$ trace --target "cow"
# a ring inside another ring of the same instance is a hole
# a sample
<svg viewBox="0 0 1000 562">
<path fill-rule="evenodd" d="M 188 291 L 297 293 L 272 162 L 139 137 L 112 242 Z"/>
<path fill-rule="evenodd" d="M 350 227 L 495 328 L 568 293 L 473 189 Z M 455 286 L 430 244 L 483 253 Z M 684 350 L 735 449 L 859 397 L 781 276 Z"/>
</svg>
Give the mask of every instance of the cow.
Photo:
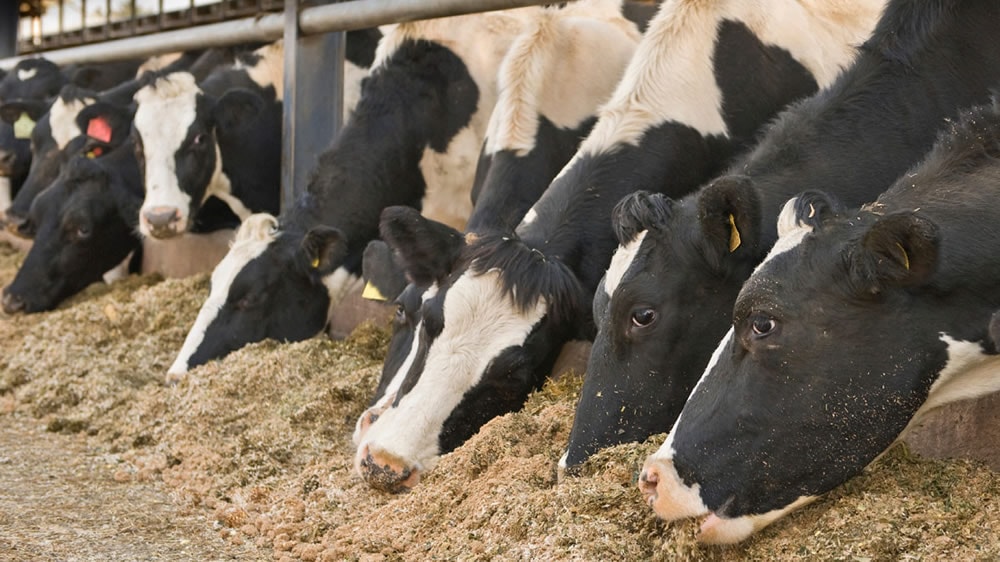
<svg viewBox="0 0 1000 562">
<path fill-rule="evenodd" d="M 28 172 L 23 181 L 23 185 L 6 213 L 7 227 L 16 234 L 26 236 L 30 228 L 23 223 L 34 197 L 51 183 L 59 173 L 60 167 L 70 155 L 63 152 L 68 142 L 77 136 L 89 130 L 92 134 L 101 135 L 109 132 L 104 124 L 97 122 L 82 129 L 76 124 L 77 116 L 83 108 L 98 101 L 126 106 L 141 83 L 137 78 L 122 82 L 100 93 L 71 83 L 64 85 L 51 103 L 35 101 L 36 111 L 42 111 L 41 117 L 33 117 L 35 123 L 30 133 L 31 153 L 26 161 L 18 160 L 19 165 L 29 164 Z M 192 51 L 179 56 L 161 70 L 166 72 L 188 68 L 207 57 L 201 51 Z M 14 123 L 27 108 L 22 108 L 26 102 L 16 101 L 0 106 L 0 114 L 6 122 Z"/>
<path fill-rule="evenodd" d="M 472 190 L 474 206 L 464 234 L 423 217 L 414 208 L 390 207 L 382 212 L 379 235 L 386 241 L 373 241 L 366 250 L 363 263 L 366 292 L 394 302 L 397 308 L 382 376 L 370 407 L 359 419 L 353 440 L 358 445 L 368 425 L 391 403 L 411 364 L 420 364 L 426 350 L 418 333 L 423 329 L 421 307 L 432 298 L 438 284 L 444 282 L 461 253 L 466 239 L 493 232 L 507 232 L 515 226 L 569 159 L 595 124 L 597 107 L 609 98 L 641 38 L 634 24 L 623 17 L 617 2 L 571 4 L 564 8 L 546 11 L 521 34 L 510 48 L 498 72 L 500 94 L 489 123 Z M 580 76 L 586 76 L 586 87 L 581 87 Z M 404 274 L 413 283 L 399 282 Z"/>
<path fill-rule="evenodd" d="M 242 219 L 254 212 L 277 212 L 279 204 L 282 111 L 283 49 L 281 41 L 261 48 L 232 66 L 218 69 L 199 83 L 193 74 L 181 71 L 157 76 L 135 92 L 136 107 L 134 121 L 136 140 L 144 173 L 146 196 L 140 214 L 139 229 L 143 235 L 164 239 L 178 236 L 188 231 L 202 203 L 211 195 L 221 199 Z"/>
<path fill-rule="evenodd" d="M 984 2 L 934 2 L 919 5 L 893 1 L 854 65 L 829 89 L 783 113 L 754 150 L 697 193 L 678 200 L 637 195 L 620 206 L 616 222 L 621 245 L 592 304 L 600 326 L 591 354 L 567 453 L 566 466 L 576 466 L 599 448 L 638 439 L 669 430 L 728 325 L 734 300 L 741 286 L 778 237 L 773 224 L 784 202 L 808 185 L 830 191 L 852 206 L 872 200 L 928 151 L 944 122 L 956 116 L 959 108 L 987 101 L 989 86 L 1000 81 L 1000 42 L 992 35 L 977 36 L 991 25 L 1000 25 L 1000 10 Z"/>
<path fill-rule="evenodd" d="M 304 193 L 278 218 L 268 214 L 242 226 L 229 253 L 218 266 L 210 292 L 166 378 L 176 380 L 191 368 L 263 338 L 296 341 L 316 336 L 327 323 L 331 308 L 358 285 L 363 252 L 368 242 L 376 237 L 381 209 L 400 204 L 421 208 L 426 215 L 461 229 L 471 209 L 468 193 L 490 112 L 496 101 L 496 68 L 515 37 L 540 7 L 384 26 L 370 75 L 365 78 L 357 107 L 320 158 Z"/>
<path fill-rule="evenodd" d="M 823 193 L 806 194 L 787 204 L 779 220 L 780 238 L 740 291 L 733 310 L 732 323 L 662 447 L 646 461 L 640 489 L 657 514 L 668 519 L 706 515 L 698 539 L 712 543 L 735 543 L 859 473 L 923 415 L 942 404 L 1000 391 L 1000 356 L 994 337 L 995 312 L 1000 304 L 1000 253 L 994 243 L 1000 211 L 1000 106 L 996 102 L 970 109 L 939 139 L 922 163 L 902 175 L 878 200 L 848 213 L 809 213 L 809 208 L 836 207 Z M 969 18 L 966 23 L 986 24 L 988 20 Z"/>
<path fill-rule="evenodd" d="M 85 142 L 85 154 L 77 154 L 71 158 L 51 186 L 36 197 L 32 204 L 29 216 L 37 228 L 36 239 L 11 284 L 3 289 L 2 306 L 7 314 L 51 310 L 63 300 L 102 278 L 103 274 L 125 260 L 128 255 L 139 247 L 139 240 L 134 234 L 139 206 L 142 200 L 142 186 L 132 142 L 122 142 L 116 147 L 96 139 L 80 135 L 73 143 Z M 103 153 L 99 158 L 95 151 Z"/>
<path fill-rule="evenodd" d="M 807 5 L 781 0 L 767 4 L 733 1 L 676 0 L 662 4 L 610 101 L 601 110 L 594 130 L 513 232 L 481 236 L 463 251 L 462 262 L 435 295 L 436 309 L 424 364 L 411 368 L 395 402 L 372 423 L 358 453 L 375 474 L 368 480 L 385 489 L 404 490 L 419 482 L 420 474 L 432 468 L 440 453 L 459 445 L 492 417 L 520 407 L 530 391 L 544 382 L 563 343 L 575 337 L 591 337 L 593 326 L 586 306 L 616 246 L 610 223 L 611 207 L 624 195 L 642 187 L 681 195 L 722 168 L 733 153 L 750 143 L 759 128 L 786 104 L 828 84 L 855 55 L 855 45 L 867 36 L 881 8 L 881 2 L 867 1 Z"/>
</svg>

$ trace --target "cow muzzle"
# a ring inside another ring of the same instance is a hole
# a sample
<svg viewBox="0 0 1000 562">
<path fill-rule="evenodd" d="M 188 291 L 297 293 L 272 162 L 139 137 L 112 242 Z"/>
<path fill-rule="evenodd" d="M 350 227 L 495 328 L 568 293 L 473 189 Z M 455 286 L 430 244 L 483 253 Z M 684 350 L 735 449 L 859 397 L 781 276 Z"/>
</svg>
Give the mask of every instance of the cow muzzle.
<svg viewBox="0 0 1000 562">
<path fill-rule="evenodd" d="M 654 456 L 647 459 L 639 478 L 638 485 L 645 501 L 661 519 L 670 521 L 687 517 L 694 517 L 703 515 L 709 512 L 700 497 L 698 485 L 691 487 L 684 484 L 677 473 L 672 460 L 664 460 Z"/>
<path fill-rule="evenodd" d="M 150 236 L 160 239 L 167 239 L 175 237 L 183 233 L 184 229 L 180 209 L 169 206 L 156 206 L 142 211 L 141 216 L 142 223 Z"/>
<path fill-rule="evenodd" d="M 419 483 L 422 473 L 415 467 L 410 466 L 403 460 L 385 451 L 370 450 L 370 446 L 366 444 L 359 448 L 355 462 L 357 472 L 372 488 L 391 493 L 398 493 L 408 491 Z"/>
<path fill-rule="evenodd" d="M 21 298 L 14 294 L 10 293 L 5 289 L 3 293 L 2 302 L 2 306 L 5 313 L 11 315 L 25 312 L 26 306 L 26 302 Z"/>
</svg>

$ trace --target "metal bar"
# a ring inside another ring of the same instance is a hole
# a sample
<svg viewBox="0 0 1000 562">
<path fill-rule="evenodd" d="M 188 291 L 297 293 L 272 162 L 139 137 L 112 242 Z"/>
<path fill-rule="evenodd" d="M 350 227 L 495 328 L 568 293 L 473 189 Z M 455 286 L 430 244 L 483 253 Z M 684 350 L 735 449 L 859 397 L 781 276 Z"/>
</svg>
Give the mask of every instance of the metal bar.
<svg viewBox="0 0 1000 562">
<path fill-rule="evenodd" d="M 17 54 L 18 32 L 20 24 L 19 17 L 19 2 L 7 2 L 0 5 L 0 56 L 13 56 Z"/>
<path fill-rule="evenodd" d="M 296 49 L 299 36 L 297 0 L 284 0 L 284 14 L 283 36 L 284 54 L 283 87 L 284 93 L 283 102 L 281 172 L 281 181 L 280 192 L 281 209 L 289 209 L 294 202 L 296 194 L 295 185 L 295 168 L 294 164 L 296 148 L 295 128 L 297 109 L 297 100 L 294 94 L 296 87 L 296 72 L 295 61 Z"/>
<path fill-rule="evenodd" d="M 57 64 L 66 64 L 80 62 L 99 62 L 144 57 L 171 51 L 218 47 L 247 42 L 264 42 L 276 40 L 282 36 L 284 18 L 280 13 L 259 16 L 138 37 L 109 41 L 98 44 L 43 52 L 44 56 Z M 551 3 L 551 0 L 441 0 L 354 0 L 345 2 L 302 9 L 299 14 L 299 30 L 304 34 L 309 34 L 367 28 L 390 23 L 507 9 Z M 0 59 L 0 68 L 11 69 L 20 58 Z"/>
</svg>

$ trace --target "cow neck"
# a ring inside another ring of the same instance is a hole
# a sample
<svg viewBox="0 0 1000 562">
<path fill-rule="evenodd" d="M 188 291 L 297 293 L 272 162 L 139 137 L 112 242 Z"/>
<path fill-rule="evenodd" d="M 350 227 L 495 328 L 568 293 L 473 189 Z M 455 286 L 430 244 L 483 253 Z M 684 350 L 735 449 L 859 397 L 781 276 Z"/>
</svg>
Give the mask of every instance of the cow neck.
<svg viewBox="0 0 1000 562">
<path fill-rule="evenodd" d="M 672 197 L 681 197 L 696 188 L 705 177 L 710 177 L 718 171 L 737 147 L 730 139 L 718 136 L 704 137 L 694 129 L 675 122 L 668 122 L 648 130 L 638 145 L 615 145 L 597 154 L 579 154 L 555 180 L 533 209 L 535 218 L 518 226 L 517 234 L 526 244 L 562 261 L 574 271 L 589 294 L 593 294 L 617 244 L 610 221 L 613 208 L 621 198 L 637 190 L 660 192 Z"/>
<path fill-rule="evenodd" d="M 373 123 L 380 120 L 356 116 L 342 131 L 330 149 L 321 156 L 307 187 L 307 191 L 281 219 L 282 230 L 295 230 L 304 232 L 320 224 L 337 228 L 347 237 L 349 255 L 360 255 L 368 241 L 377 237 L 377 228 L 381 210 L 388 206 L 402 204 L 419 208 L 425 185 L 419 166 L 425 143 L 413 127 L 396 128 L 395 134 L 411 137 L 388 142 L 383 132 L 394 129 L 384 127 L 396 122 L 395 117 L 388 123 Z"/>
</svg>

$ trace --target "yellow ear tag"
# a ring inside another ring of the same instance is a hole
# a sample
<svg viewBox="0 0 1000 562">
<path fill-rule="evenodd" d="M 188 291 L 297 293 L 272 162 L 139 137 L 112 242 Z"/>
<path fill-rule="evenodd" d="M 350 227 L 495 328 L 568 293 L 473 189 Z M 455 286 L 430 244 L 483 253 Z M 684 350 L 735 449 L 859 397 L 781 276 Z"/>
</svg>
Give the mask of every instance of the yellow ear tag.
<svg viewBox="0 0 1000 562">
<path fill-rule="evenodd" d="M 729 223 L 731 226 L 731 233 L 729 247 L 729 251 L 732 252 L 736 250 L 741 244 L 740 234 L 736 226 L 733 214 L 729 214 Z"/>
<path fill-rule="evenodd" d="M 383 302 L 389 300 L 384 296 L 383 296 L 377 287 L 370 282 L 368 282 L 365 287 L 362 294 L 362 298 L 369 300 L 378 301 Z"/>
<path fill-rule="evenodd" d="M 899 249 L 902 255 L 903 259 L 903 263 L 906 270 L 910 270 L 910 265 L 907 253 L 903 247 L 897 242 L 896 245 Z"/>
<path fill-rule="evenodd" d="M 14 122 L 13 126 L 15 138 L 20 139 L 29 139 L 35 125 L 35 121 L 32 120 L 26 112 L 22 112 L 19 118 Z"/>
<path fill-rule="evenodd" d="M 313 269 L 317 269 L 319 266 L 320 261 L 318 257 L 312 260 L 310 264 Z"/>
</svg>

